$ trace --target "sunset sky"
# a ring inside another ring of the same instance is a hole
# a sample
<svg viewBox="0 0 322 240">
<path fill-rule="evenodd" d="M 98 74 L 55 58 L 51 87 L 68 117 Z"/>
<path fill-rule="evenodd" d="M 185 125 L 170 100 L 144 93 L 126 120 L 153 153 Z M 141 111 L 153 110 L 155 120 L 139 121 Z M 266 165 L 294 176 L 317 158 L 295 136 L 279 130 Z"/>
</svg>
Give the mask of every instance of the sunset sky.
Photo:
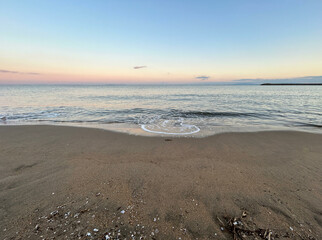
<svg viewBox="0 0 322 240">
<path fill-rule="evenodd" d="M 220 82 L 248 78 L 289 78 L 322 75 L 322 0 L 271 0 L 267 1 L 251 0 L 200 1 L 184 0 L 117 0 L 113 1 L 79 0 L 72 1 L 60 0 L 51 1 L 37 0 L 0 0 L 0 83 L 156 83 Z"/>
</svg>

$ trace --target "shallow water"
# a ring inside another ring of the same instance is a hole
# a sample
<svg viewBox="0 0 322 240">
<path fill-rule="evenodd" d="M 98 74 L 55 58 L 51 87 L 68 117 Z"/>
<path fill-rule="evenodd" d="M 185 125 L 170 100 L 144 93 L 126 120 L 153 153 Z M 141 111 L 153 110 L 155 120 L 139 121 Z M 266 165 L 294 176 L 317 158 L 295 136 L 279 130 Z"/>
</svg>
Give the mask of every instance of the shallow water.
<svg viewBox="0 0 322 240">
<path fill-rule="evenodd" d="M 322 86 L 244 86 L 192 85 L 58 85 L 1 85 L 0 90 L 0 117 L 6 117 L 7 121 L 1 121 L 1 124 L 60 124 L 102 128 L 138 134 L 144 134 L 198 136 L 210 135 L 221 132 L 271 130 L 301 130 L 322 133 Z"/>
</svg>

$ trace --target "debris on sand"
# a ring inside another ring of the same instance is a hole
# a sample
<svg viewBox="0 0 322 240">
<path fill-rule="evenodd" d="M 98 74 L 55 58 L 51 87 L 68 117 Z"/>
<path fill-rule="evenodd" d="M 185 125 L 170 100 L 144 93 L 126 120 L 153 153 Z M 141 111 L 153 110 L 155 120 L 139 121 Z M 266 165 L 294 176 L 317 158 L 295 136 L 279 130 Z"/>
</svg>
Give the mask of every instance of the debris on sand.
<svg viewBox="0 0 322 240">
<path fill-rule="evenodd" d="M 40 227 L 39 228 L 39 224 L 38 223 L 35 227 L 35 231 L 38 231 Z"/>
<path fill-rule="evenodd" d="M 246 218 L 248 214 L 244 211 L 241 216 L 242 217 L 224 217 L 223 216 L 224 220 L 220 220 L 222 219 L 218 217 L 217 218 L 220 223 L 222 232 L 223 231 L 225 231 L 232 235 L 233 239 L 236 240 L 250 239 L 250 237 L 252 237 L 251 239 L 258 239 L 273 240 L 279 238 L 279 234 L 275 233 L 273 233 L 273 231 L 269 229 L 258 228 L 255 223 L 245 219 Z"/>
<path fill-rule="evenodd" d="M 200 231 L 199 224 L 196 232 L 189 224 L 189 222 L 182 221 L 179 226 L 169 225 L 176 222 L 164 222 L 163 216 L 156 213 L 149 215 L 145 220 L 139 212 L 140 211 L 138 203 L 129 202 L 124 208 L 125 205 L 119 204 L 112 206 L 107 205 L 101 206 L 95 205 L 92 200 L 86 206 L 82 200 L 61 204 L 52 209 L 48 209 L 46 213 L 38 212 L 34 212 L 35 216 L 30 224 L 25 228 L 23 233 L 26 238 L 35 239 L 40 237 L 40 239 L 61 239 L 65 237 L 69 239 L 100 239 L 104 240 L 121 239 L 167 239 L 163 237 L 170 232 L 174 238 L 169 239 L 197 239 L 197 233 L 200 239 L 217 239 L 251 240 L 259 239 L 270 240 L 287 239 L 318 240 L 310 236 L 311 234 L 297 231 L 297 225 L 288 224 L 284 230 L 259 226 L 249 212 L 241 211 L 240 217 L 222 216 L 213 215 L 212 222 L 214 227 L 211 231 L 211 235 L 207 235 Z M 197 202 L 194 198 L 192 206 Z M 184 215 L 185 210 L 183 207 L 181 210 Z M 95 192 L 92 196 L 96 199 Z M 106 212 L 107 206 L 110 210 Z M 139 203 L 143 205 L 140 199 Z M 189 209 L 189 213 L 193 211 Z"/>
</svg>

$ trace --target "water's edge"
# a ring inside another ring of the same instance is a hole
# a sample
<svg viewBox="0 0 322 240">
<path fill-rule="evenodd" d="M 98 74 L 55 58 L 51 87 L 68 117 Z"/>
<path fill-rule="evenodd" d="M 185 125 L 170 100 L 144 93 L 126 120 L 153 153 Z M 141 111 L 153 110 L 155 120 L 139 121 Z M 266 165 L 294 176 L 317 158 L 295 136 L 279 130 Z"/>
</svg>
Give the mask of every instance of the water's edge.
<svg viewBox="0 0 322 240">
<path fill-rule="evenodd" d="M 209 137 L 223 134 L 244 133 L 249 133 L 272 132 L 294 132 L 316 134 L 322 134 L 322 132 L 317 131 L 300 129 L 283 128 L 275 127 L 277 128 L 256 129 L 246 128 L 235 131 L 232 130 L 220 131 L 214 133 L 202 134 L 204 135 L 198 134 L 170 134 L 172 135 L 166 134 L 159 134 L 147 132 L 143 131 L 142 129 L 138 127 L 134 129 L 125 128 L 117 127 L 109 127 L 109 128 L 96 125 L 92 125 L 66 124 L 62 124 L 44 123 L 40 124 L 28 123 L 21 123 L 19 124 L 0 124 L 0 127 L 26 127 L 31 126 L 35 127 L 42 126 L 76 128 L 92 129 L 101 130 L 108 132 L 118 133 L 132 136 L 149 137 L 172 138 L 205 138 Z"/>
</svg>

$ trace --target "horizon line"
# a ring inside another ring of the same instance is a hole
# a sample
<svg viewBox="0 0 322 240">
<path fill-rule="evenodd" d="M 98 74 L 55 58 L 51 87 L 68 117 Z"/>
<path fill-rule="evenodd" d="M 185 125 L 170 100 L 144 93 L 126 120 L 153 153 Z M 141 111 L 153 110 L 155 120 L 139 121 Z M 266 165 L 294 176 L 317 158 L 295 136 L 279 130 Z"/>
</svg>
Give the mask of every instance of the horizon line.
<svg viewBox="0 0 322 240">
<path fill-rule="evenodd" d="M 45 82 L 31 81 L 27 82 L 21 81 L 16 81 L 10 82 L 3 79 L 4 83 L 0 81 L 0 85 L 259 85 L 265 83 L 322 83 L 322 75 L 318 75 L 314 76 L 310 75 L 310 76 L 295 77 L 283 78 L 245 78 L 237 79 L 226 81 L 189 81 L 185 82 L 179 81 L 170 82 L 168 81 L 146 82 L 107 82 L 99 81 L 95 82 L 85 81 L 78 82 L 66 81 L 53 81 Z"/>
</svg>

